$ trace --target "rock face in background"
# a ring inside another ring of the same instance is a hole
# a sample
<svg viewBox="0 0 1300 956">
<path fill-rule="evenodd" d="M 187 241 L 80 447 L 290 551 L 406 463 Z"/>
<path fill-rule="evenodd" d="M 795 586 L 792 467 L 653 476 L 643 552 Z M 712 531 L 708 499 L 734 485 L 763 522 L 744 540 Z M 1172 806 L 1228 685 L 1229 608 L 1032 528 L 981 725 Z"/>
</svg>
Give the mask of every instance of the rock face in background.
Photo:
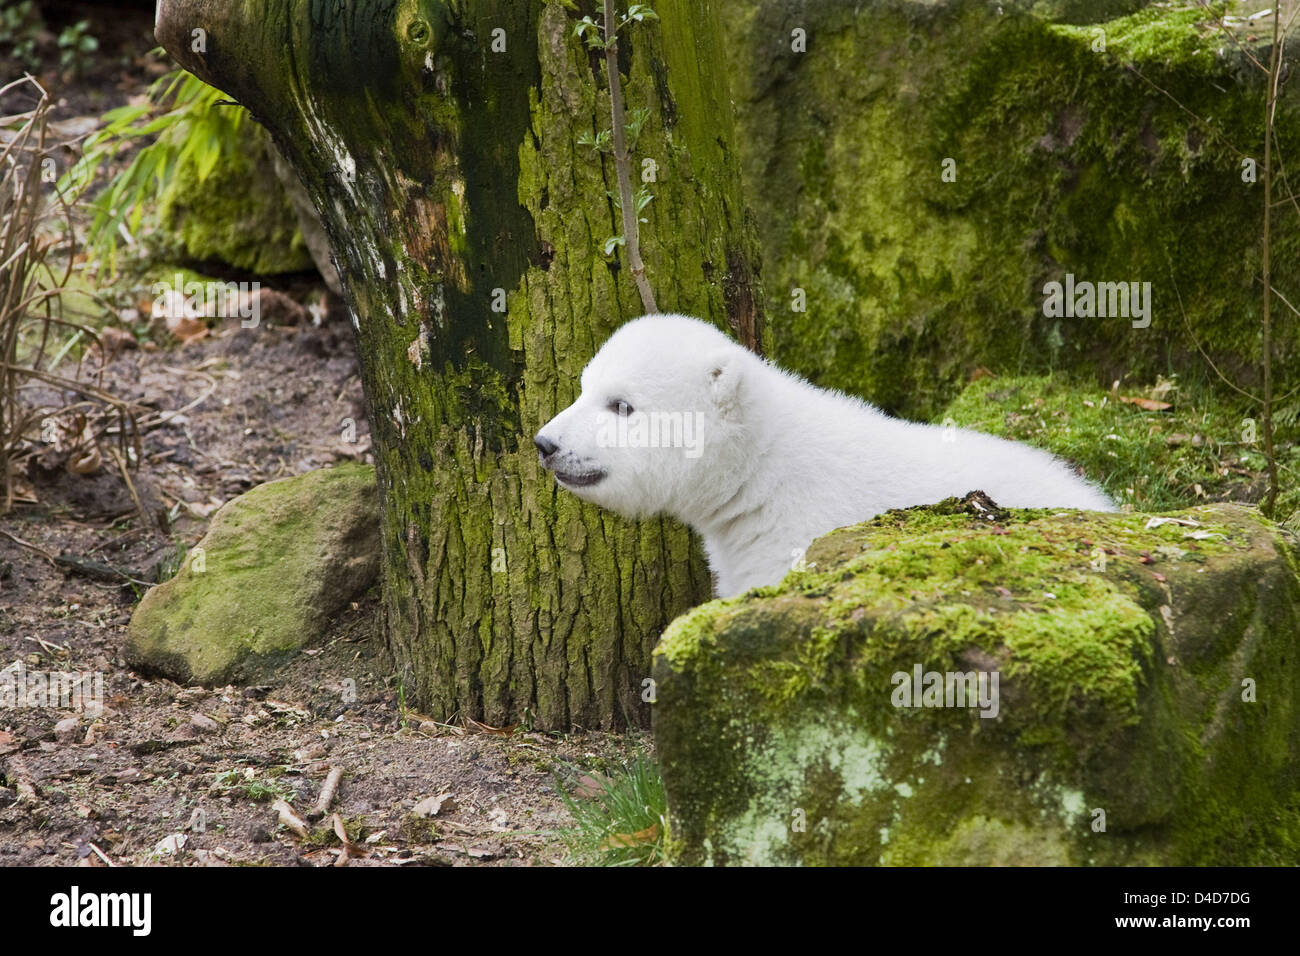
<svg viewBox="0 0 1300 956">
<path fill-rule="evenodd" d="M 1013 512 L 995 521 L 970 517 L 949 504 L 894 513 L 821 537 L 807 553 L 808 567 L 776 587 L 705 605 L 675 621 L 656 650 L 654 730 L 670 806 L 674 858 L 686 864 L 1293 864 L 1300 845 L 1300 576 L 1300 540 L 1237 505 L 1204 506 L 1155 520 L 1140 514 Z M 917 666 L 923 673 L 998 673 L 997 716 L 962 707 L 900 707 L 895 674 L 910 687 Z"/>
<path fill-rule="evenodd" d="M 127 657 L 132 666 L 182 682 L 211 685 L 253 681 L 326 632 L 333 616 L 376 583 L 379 563 L 378 500 L 373 466 L 349 464 L 263 484 L 229 502 L 216 513 L 207 532 L 173 579 L 150 590 L 135 610 L 128 630 Z"/>
<path fill-rule="evenodd" d="M 1261 287 L 1258 281 L 1263 185 L 1243 183 L 1243 158 L 1253 157 L 1262 169 L 1264 78 L 1198 8 L 1175 10 L 1126 1 L 1032 3 L 1059 23 L 1029 14 L 1029 2 L 841 0 L 808 5 L 798 0 L 723 1 L 747 192 L 761 231 L 772 357 L 820 384 L 845 389 L 900 413 L 926 418 L 941 409 L 978 366 L 1026 372 L 1073 367 L 1101 381 L 1207 368 L 1187 333 L 1178 298 L 1197 337 L 1224 370 L 1245 385 L 1257 374 Z M 1154 302 L 1149 328 L 1134 328 L 1126 318 L 1045 318 L 1043 286 L 1068 274 L 1090 282 L 1150 282 Z M 1300 214 L 1290 207 L 1274 216 L 1274 270 L 1300 256 Z M 1284 157 L 1300 148 L 1297 88 L 1285 85 L 1277 122 Z M 1274 367 L 1296 367 L 1296 323 L 1286 321 Z M 792 52 L 792 29 L 806 30 L 807 53 Z M 795 288 L 807 294 L 806 312 L 790 308 Z M 944 182 L 945 160 L 956 181 Z"/>
<path fill-rule="evenodd" d="M 224 145 L 221 160 L 201 182 L 194 161 L 182 162 L 176 176 L 160 198 L 157 221 L 161 229 L 174 236 L 179 248 L 169 251 L 175 257 L 203 262 L 218 262 L 263 276 L 312 269 L 314 262 L 299 227 L 299 218 L 274 168 L 268 134 L 252 120 L 243 122 L 230 143 Z"/>
</svg>

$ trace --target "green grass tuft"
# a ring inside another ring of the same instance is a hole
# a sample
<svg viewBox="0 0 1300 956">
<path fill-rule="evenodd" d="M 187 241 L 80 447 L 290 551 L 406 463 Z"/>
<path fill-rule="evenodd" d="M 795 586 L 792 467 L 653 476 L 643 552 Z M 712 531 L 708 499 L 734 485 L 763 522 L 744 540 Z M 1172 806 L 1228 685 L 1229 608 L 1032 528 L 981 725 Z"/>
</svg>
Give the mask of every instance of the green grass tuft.
<svg viewBox="0 0 1300 956">
<path fill-rule="evenodd" d="M 566 767 L 565 780 L 556 775 L 556 788 L 574 821 L 574 827 L 559 831 L 573 863 L 584 865 L 619 866 L 649 866 L 662 864 L 667 826 L 667 804 L 662 778 L 657 764 L 648 754 L 640 753 L 630 762 L 612 771 L 609 777 L 599 778 L 586 774 L 577 766 Z"/>
<path fill-rule="evenodd" d="M 1174 510 L 1209 501 L 1257 502 L 1263 495 L 1265 462 L 1259 414 L 1201 390 L 1181 389 L 1176 381 L 1164 380 L 1153 389 L 1122 386 L 1114 392 L 1057 376 L 992 377 L 971 383 L 937 420 L 1042 447 L 1083 469 L 1085 476 L 1101 485 L 1119 504 L 1150 512 Z M 1300 438 L 1294 427 L 1282 427 L 1277 437 L 1283 496 L 1277 512 L 1283 517 L 1300 504 Z M 1172 407 L 1151 412 L 1120 398 L 1159 399 Z"/>
</svg>

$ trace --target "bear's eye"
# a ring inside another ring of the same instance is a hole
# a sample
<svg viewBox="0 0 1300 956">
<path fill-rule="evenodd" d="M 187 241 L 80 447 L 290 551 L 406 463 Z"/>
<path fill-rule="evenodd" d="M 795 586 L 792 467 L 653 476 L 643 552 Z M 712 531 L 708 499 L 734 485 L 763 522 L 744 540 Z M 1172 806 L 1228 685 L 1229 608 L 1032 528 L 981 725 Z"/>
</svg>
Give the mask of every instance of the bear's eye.
<svg viewBox="0 0 1300 956">
<path fill-rule="evenodd" d="M 607 408 L 610 411 L 621 417 L 626 417 L 634 412 L 631 405 L 625 401 L 621 400 L 615 400 L 608 403 Z"/>
</svg>

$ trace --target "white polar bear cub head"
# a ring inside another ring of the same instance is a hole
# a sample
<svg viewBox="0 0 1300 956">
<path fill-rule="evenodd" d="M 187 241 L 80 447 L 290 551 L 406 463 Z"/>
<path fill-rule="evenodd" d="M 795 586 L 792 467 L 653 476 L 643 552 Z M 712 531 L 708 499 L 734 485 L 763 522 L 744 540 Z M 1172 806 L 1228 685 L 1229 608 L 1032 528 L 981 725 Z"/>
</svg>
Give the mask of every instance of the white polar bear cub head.
<svg viewBox="0 0 1300 956">
<path fill-rule="evenodd" d="M 580 397 L 541 429 L 535 439 L 542 465 L 553 472 L 561 485 L 580 497 L 631 518 L 665 512 L 688 522 L 708 503 L 743 480 L 743 465 L 753 451 L 747 446 L 740 412 L 745 366 L 762 361 L 704 321 L 679 315 L 648 315 L 622 325 L 604 344 L 582 373 Z"/>
<path fill-rule="evenodd" d="M 664 512 L 698 531 L 722 596 L 777 582 L 801 562 L 804 550 L 816 537 L 891 509 L 930 504 L 979 489 L 1008 508 L 1063 507 L 1113 511 L 1111 499 L 1046 451 L 981 433 L 894 419 L 860 399 L 819 387 L 768 363 L 701 320 L 675 315 L 649 315 L 625 324 L 612 335 L 582 373 L 580 398 L 543 427 L 534 439 L 542 462 L 565 488 L 584 499 L 632 518 Z"/>
</svg>

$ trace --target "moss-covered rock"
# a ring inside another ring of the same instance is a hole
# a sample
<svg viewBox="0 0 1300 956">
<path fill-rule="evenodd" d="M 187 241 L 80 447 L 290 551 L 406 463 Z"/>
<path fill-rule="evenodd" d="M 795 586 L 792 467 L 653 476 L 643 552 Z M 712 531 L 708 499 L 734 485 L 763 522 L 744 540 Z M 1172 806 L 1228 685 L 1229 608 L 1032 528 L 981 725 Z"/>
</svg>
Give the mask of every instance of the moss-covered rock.
<svg viewBox="0 0 1300 956">
<path fill-rule="evenodd" d="M 1080 368 L 1102 380 L 1206 368 L 1194 339 L 1243 386 L 1256 379 L 1259 358 L 1264 78 L 1200 3 L 1146 5 L 1126 0 L 991 3 L 984 0 L 848 0 L 809 4 L 799 0 L 723 4 L 748 195 L 762 234 L 772 356 L 821 385 L 843 388 L 900 413 L 935 415 L 981 364 L 1001 373 Z M 1131 319 L 1047 317 L 1043 287 L 1068 275 L 1089 282 L 1150 282 L 1150 326 L 1134 329 Z M 1290 208 L 1273 216 L 1273 268 L 1300 256 L 1300 217 Z M 1287 87 L 1277 110 L 1278 141 L 1300 143 L 1300 93 Z M 1288 322 L 1275 353 L 1276 368 L 1298 368 L 1296 325 Z M 1265 29 L 1235 26 L 1240 44 L 1266 59 Z M 796 29 L 806 31 L 806 53 L 792 49 Z M 1243 182 L 1247 159 L 1256 162 L 1255 182 Z M 806 311 L 795 311 L 795 289 L 806 295 Z"/>
<path fill-rule="evenodd" d="M 182 161 L 159 200 L 156 224 L 166 237 L 163 250 L 168 256 L 203 262 L 219 262 L 260 275 L 267 275 L 311 269 L 314 263 L 299 227 L 298 217 L 283 186 L 276 174 L 267 133 L 252 121 L 242 123 L 222 144 L 220 159 L 205 176 L 195 160 Z"/>
<path fill-rule="evenodd" d="M 229 502 L 216 513 L 205 536 L 188 555 L 177 577 L 148 591 L 130 621 L 126 653 L 132 666 L 180 681 L 211 685 L 255 680 L 324 633 L 332 617 L 376 582 L 379 563 L 378 499 L 373 466 L 350 464 L 262 484 Z"/>
<path fill-rule="evenodd" d="M 820 538 L 807 553 L 808 568 L 790 573 L 781 585 L 702 606 L 673 622 L 655 652 L 655 736 L 670 804 L 673 857 L 687 864 L 1295 864 L 1300 861 L 1300 614 L 1299 540 L 1242 506 L 1212 504 L 1165 516 L 1015 511 L 995 522 L 971 517 L 949 503 L 892 513 Z M 924 693 L 929 673 L 948 674 L 984 675 L 987 698 L 977 706 L 913 706 L 903 695 L 917 680 Z"/>
</svg>

